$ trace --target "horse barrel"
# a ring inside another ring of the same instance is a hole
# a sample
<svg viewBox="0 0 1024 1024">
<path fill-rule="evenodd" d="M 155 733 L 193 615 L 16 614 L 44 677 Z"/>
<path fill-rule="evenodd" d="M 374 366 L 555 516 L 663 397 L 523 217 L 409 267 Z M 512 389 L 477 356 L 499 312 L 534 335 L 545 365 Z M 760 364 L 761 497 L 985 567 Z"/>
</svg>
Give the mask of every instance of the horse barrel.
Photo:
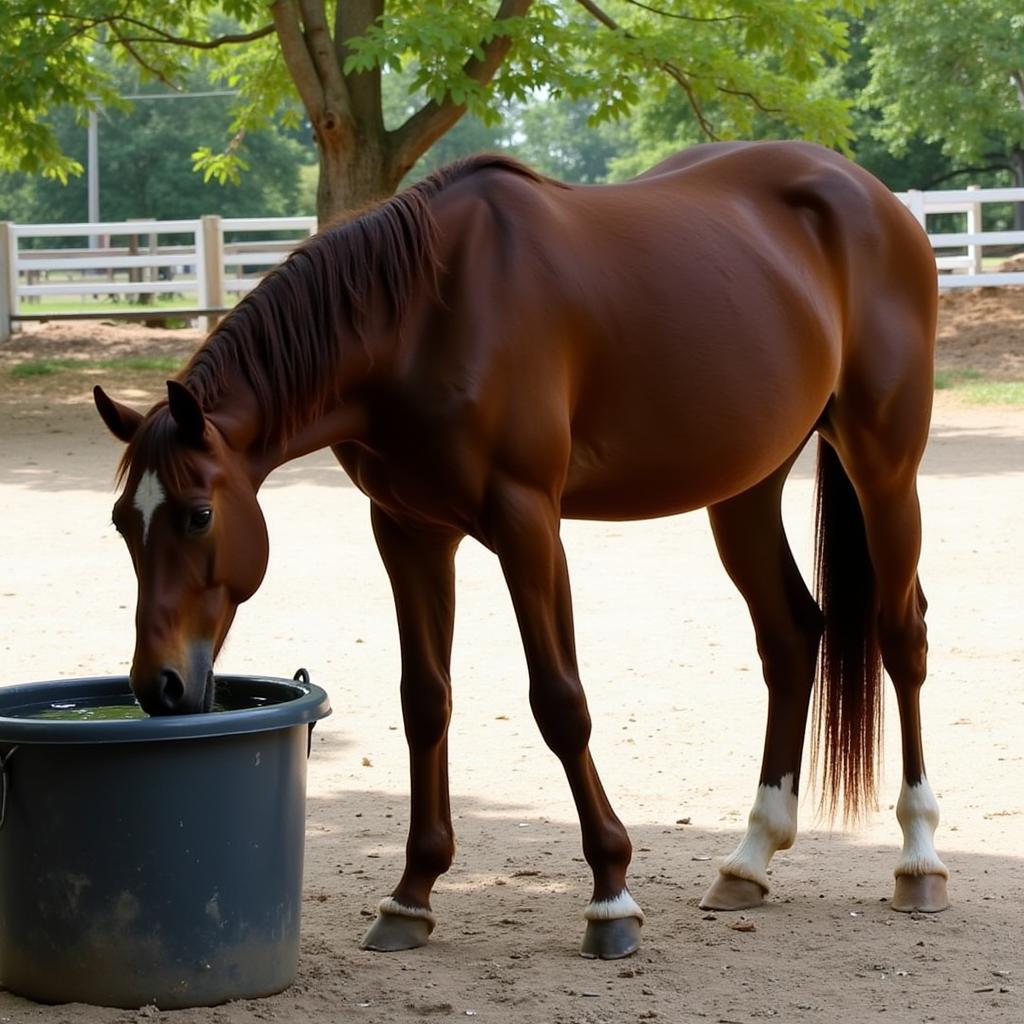
<svg viewBox="0 0 1024 1024">
<path fill-rule="evenodd" d="M 128 1008 L 152 1004 L 162 1009 L 209 1005 L 279 992 L 294 980 L 298 957 L 304 850 L 306 763 L 313 724 L 330 713 L 327 695 L 300 671 L 294 681 L 257 677 L 218 678 L 218 692 L 230 692 L 243 709 L 204 714 L 108 721 L 54 720 L 34 716 L 33 709 L 128 700 L 128 678 L 116 677 L 26 684 L 0 688 L 0 984 L 12 992 L 46 1003 L 77 1002 Z"/>
</svg>

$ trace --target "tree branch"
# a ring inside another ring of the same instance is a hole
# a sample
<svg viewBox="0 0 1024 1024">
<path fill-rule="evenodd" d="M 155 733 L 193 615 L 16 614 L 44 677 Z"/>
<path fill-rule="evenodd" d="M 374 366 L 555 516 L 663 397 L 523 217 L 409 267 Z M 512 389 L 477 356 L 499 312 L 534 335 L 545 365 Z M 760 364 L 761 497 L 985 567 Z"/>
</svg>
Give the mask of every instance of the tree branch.
<svg viewBox="0 0 1024 1024">
<path fill-rule="evenodd" d="M 710 140 L 717 140 L 713 131 L 694 92 L 689 76 L 675 62 L 656 60 L 656 66 L 673 78 L 682 89 L 702 131 Z M 638 37 L 623 28 L 618 22 L 591 0 L 577 0 L 577 2 L 597 20 L 613 31 L 622 33 L 625 38 L 634 40 Z"/>
<path fill-rule="evenodd" d="M 385 134 L 381 101 L 381 67 L 375 66 L 369 70 L 343 75 L 348 89 L 353 116 L 362 129 L 379 138 Z M 347 44 L 352 38 L 362 36 L 382 16 L 386 0 L 341 0 L 337 5 L 334 32 L 334 44 L 337 62 L 342 69 L 347 58 L 352 52 Z"/>
<path fill-rule="evenodd" d="M 673 12 L 651 6 L 638 0 L 623 0 L 627 3 L 660 16 L 692 22 L 705 23 L 740 21 L 748 20 L 747 16 L 738 14 L 734 15 L 711 17 L 705 17 Z"/>
<path fill-rule="evenodd" d="M 457 122 L 466 111 L 466 104 L 458 104 L 447 98 L 440 103 L 432 100 L 408 118 L 404 124 L 389 134 L 391 145 L 391 157 L 398 180 L 432 144 Z M 482 46 L 483 59 L 473 56 L 463 66 L 463 73 L 481 86 L 489 83 L 505 58 L 513 42 L 508 36 L 496 35 Z M 494 23 L 525 14 L 534 0 L 502 0 L 493 20 Z"/>
<path fill-rule="evenodd" d="M 131 43 L 156 43 L 180 46 L 197 49 L 213 49 L 225 45 L 249 42 L 269 35 L 274 32 L 275 26 L 271 23 L 249 33 L 229 34 L 209 40 L 199 40 L 176 36 L 156 26 L 123 14 L 116 14 L 94 18 L 77 15 L 61 11 L 59 18 L 66 21 L 78 21 L 86 23 L 88 27 L 97 27 L 101 25 L 109 25 L 116 34 L 119 41 Z M 133 27 L 153 34 L 149 37 L 123 36 L 118 28 L 119 24 L 129 25 Z"/>
<path fill-rule="evenodd" d="M 247 33 L 226 35 L 210 40 L 197 40 L 174 36 L 155 28 L 148 26 L 142 26 L 147 30 L 158 33 L 151 37 L 119 37 L 124 41 L 136 43 L 155 43 L 167 45 L 174 45 L 203 50 L 215 49 L 225 45 L 238 44 L 249 42 L 271 35 L 275 30 L 275 26 L 272 22 L 257 30 Z M 139 24 L 132 19 L 118 19 Z"/>
<path fill-rule="evenodd" d="M 332 113 L 345 120 L 351 120 L 351 109 L 347 87 L 343 77 L 326 21 L 324 0 L 298 0 L 303 22 L 306 46 L 323 87 L 328 115 Z"/>
<path fill-rule="evenodd" d="M 597 20 L 614 31 L 623 31 L 622 26 L 609 15 L 605 12 L 595 3 L 590 0 L 577 0 L 577 2 Z M 631 34 L 626 33 L 627 37 Z"/>
<path fill-rule="evenodd" d="M 127 40 L 118 33 L 115 26 L 110 26 L 116 40 L 138 64 L 152 75 L 159 81 L 174 92 L 182 92 L 181 88 L 170 80 L 165 73 L 145 60 L 141 55 L 131 44 L 132 40 Z"/>
<path fill-rule="evenodd" d="M 1011 171 L 1012 167 L 1007 163 L 994 163 L 990 165 L 965 167 L 953 170 L 931 180 L 920 186 L 921 191 L 930 189 L 952 178 L 967 174 L 974 174 L 1000 170 Z"/>
<path fill-rule="evenodd" d="M 286 65 L 312 122 L 316 124 L 323 116 L 327 104 L 324 89 L 306 44 L 293 0 L 276 0 L 271 6 L 271 11 Z"/>
</svg>

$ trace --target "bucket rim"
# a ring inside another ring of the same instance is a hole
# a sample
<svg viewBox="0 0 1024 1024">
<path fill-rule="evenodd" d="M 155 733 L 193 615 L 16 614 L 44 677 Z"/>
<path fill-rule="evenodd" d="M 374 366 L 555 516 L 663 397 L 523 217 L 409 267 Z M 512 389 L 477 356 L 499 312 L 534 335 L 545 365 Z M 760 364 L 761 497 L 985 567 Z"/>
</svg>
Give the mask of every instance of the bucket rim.
<svg viewBox="0 0 1024 1024">
<path fill-rule="evenodd" d="M 129 676 L 98 676 L 37 681 L 0 686 L 0 744 L 72 744 L 129 743 L 210 738 L 270 731 L 315 723 L 333 712 L 326 691 L 304 678 L 288 679 L 263 675 L 239 675 L 225 674 L 216 676 L 217 681 L 242 691 L 255 689 L 289 691 L 291 695 L 276 703 L 244 709 L 124 720 L 86 721 L 38 719 L 9 716 L 7 710 L 29 705 L 73 699 L 115 697 L 131 694 Z"/>
</svg>

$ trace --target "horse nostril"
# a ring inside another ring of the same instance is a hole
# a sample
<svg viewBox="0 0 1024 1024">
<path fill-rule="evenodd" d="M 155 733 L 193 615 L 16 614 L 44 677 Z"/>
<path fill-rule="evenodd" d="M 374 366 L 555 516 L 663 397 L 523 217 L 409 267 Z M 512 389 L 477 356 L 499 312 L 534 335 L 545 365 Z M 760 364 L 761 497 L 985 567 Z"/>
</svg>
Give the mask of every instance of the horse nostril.
<svg viewBox="0 0 1024 1024">
<path fill-rule="evenodd" d="M 160 674 L 160 696 L 163 704 L 170 709 L 177 709 L 185 694 L 185 688 L 184 683 L 179 673 L 172 669 L 164 669 Z"/>
</svg>

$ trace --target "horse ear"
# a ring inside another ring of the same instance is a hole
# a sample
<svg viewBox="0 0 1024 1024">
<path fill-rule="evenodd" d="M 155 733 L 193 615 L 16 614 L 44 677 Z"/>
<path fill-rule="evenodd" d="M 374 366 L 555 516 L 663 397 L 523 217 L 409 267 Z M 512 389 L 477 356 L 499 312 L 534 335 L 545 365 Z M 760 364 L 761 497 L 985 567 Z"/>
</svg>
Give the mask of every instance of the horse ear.
<svg viewBox="0 0 1024 1024">
<path fill-rule="evenodd" d="M 200 445 L 203 439 L 205 428 L 205 416 L 196 398 L 184 385 L 171 379 L 167 384 L 169 408 L 173 419 L 187 442 Z"/>
<path fill-rule="evenodd" d="M 108 428 L 115 436 L 126 444 L 131 441 L 144 418 L 142 414 L 109 398 L 98 384 L 93 389 L 94 402 L 101 417 Z"/>
</svg>

